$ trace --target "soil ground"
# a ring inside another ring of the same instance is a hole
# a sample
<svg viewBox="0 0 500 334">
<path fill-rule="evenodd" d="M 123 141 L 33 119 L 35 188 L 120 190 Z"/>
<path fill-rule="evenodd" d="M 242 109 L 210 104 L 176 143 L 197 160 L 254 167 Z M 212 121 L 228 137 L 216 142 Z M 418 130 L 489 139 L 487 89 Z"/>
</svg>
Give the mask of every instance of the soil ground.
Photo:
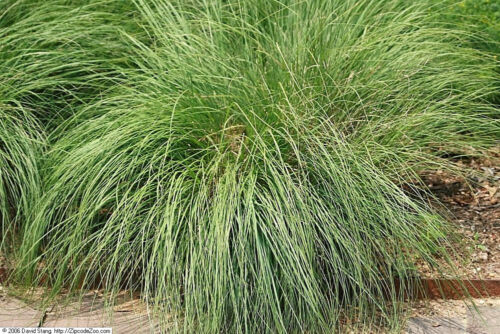
<svg viewBox="0 0 500 334">
<path fill-rule="evenodd" d="M 423 175 L 426 183 L 433 193 L 444 205 L 448 211 L 446 213 L 453 227 L 458 229 L 459 234 L 466 243 L 469 255 L 466 260 L 457 264 L 464 278 L 500 279 L 500 149 L 489 159 L 480 159 L 462 160 L 457 162 L 470 170 L 462 177 L 453 176 L 443 171 L 439 171 Z M 415 302 L 410 311 L 410 316 L 406 331 L 411 334 L 426 333 L 446 334 L 459 333 L 500 333 L 500 297 L 466 301 L 460 300 L 426 300 Z M 421 272 L 424 277 L 433 277 L 436 273 L 428 267 L 420 266 Z"/>
<path fill-rule="evenodd" d="M 491 159 L 480 159 L 462 160 L 457 163 L 470 170 L 462 177 L 454 176 L 444 171 L 429 173 L 423 175 L 424 180 L 433 193 L 444 205 L 447 210 L 445 213 L 448 217 L 454 229 L 457 229 L 461 238 L 466 244 L 467 254 L 462 258 L 463 262 L 456 264 L 465 278 L 500 279 L 500 153 L 495 153 Z M 419 268 L 424 277 L 434 276 L 433 271 L 424 265 Z"/>
</svg>

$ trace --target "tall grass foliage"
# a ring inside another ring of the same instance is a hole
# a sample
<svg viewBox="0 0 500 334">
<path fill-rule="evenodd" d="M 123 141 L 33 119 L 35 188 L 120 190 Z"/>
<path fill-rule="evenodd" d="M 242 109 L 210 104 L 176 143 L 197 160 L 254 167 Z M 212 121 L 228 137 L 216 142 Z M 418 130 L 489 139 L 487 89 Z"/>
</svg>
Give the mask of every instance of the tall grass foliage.
<svg viewBox="0 0 500 334">
<path fill-rule="evenodd" d="M 3 217 L 19 204 L 23 213 L 16 242 L 14 283 L 50 287 L 50 297 L 62 292 L 104 288 L 113 295 L 124 288 L 140 292 L 164 330 L 199 332 L 329 332 L 342 329 L 348 318 L 361 326 L 384 325 L 397 330 L 401 304 L 409 292 L 399 289 L 416 278 L 415 260 L 423 261 L 442 271 L 450 270 L 450 255 L 452 232 L 421 196 L 402 191 L 423 169 L 454 168 L 445 157 L 478 154 L 499 142 L 498 108 L 488 102 L 499 86 L 495 59 L 466 45 L 469 32 L 441 25 L 438 7 L 425 0 L 414 4 L 398 0 L 260 1 L 191 1 L 137 0 L 125 5 L 120 1 L 47 1 L 39 8 L 31 2 L 12 2 L 2 17 L 1 40 L 11 40 L 12 47 L 0 48 L 6 69 L 23 71 L 27 89 L 15 101 L 36 111 L 27 113 L 31 123 L 2 122 L 2 158 L 15 161 L 14 166 L 2 161 Z M 35 29 L 33 22 L 41 22 L 36 37 L 18 28 Z M 32 138 L 47 138 L 42 152 Z M 49 8 L 61 8 L 48 19 L 43 18 Z M 6 86 L 9 94 L 20 94 L 15 84 Z M 28 50 L 55 39 L 33 54 Z M 7 73 L 0 82 L 8 82 L 13 76 Z M 24 134 L 11 139 L 18 130 Z"/>
</svg>

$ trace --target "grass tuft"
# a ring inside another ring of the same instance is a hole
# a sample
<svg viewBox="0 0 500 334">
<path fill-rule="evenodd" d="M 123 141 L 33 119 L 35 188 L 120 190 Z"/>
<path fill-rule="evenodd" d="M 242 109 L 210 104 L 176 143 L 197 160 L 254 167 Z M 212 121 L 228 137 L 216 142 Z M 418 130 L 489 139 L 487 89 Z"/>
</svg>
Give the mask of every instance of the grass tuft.
<svg viewBox="0 0 500 334">
<path fill-rule="evenodd" d="M 422 197 L 401 190 L 418 178 L 418 171 L 441 168 L 455 169 L 448 156 L 480 155 L 500 139 L 498 109 L 492 102 L 498 88 L 498 63 L 492 55 L 469 47 L 470 31 L 441 22 L 444 7 L 423 0 L 414 5 L 401 0 L 260 1 L 192 1 L 136 0 L 128 5 L 120 1 L 47 1 L 39 9 L 32 1 L 8 2 L 0 19 L 0 67 L 21 73 L 23 86 L 15 86 L 12 73 L 0 77 L 9 101 L 19 101 L 16 119 L 5 107 L 0 136 L 0 204 L 4 229 L 17 219 L 14 283 L 49 286 L 49 299 L 61 292 L 104 288 L 113 296 L 123 289 L 139 291 L 165 329 L 194 332 L 340 332 L 348 319 L 360 327 L 383 326 L 398 330 L 401 305 L 411 291 L 402 291 L 397 283 L 417 281 L 416 261 L 422 261 L 442 272 L 452 273 L 453 232 Z M 33 36 L 28 30 L 36 29 L 42 34 Z"/>
</svg>

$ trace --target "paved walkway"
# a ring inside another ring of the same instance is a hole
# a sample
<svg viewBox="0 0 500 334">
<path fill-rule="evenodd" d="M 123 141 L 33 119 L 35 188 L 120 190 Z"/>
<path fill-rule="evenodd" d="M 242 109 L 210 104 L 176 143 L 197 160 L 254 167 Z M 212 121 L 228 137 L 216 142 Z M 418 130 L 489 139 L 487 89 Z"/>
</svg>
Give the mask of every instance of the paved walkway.
<svg viewBox="0 0 500 334">
<path fill-rule="evenodd" d="M 0 327 L 113 327 L 113 334 L 130 333 L 154 333 L 155 329 L 149 320 L 144 305 L 136 300 L 126 299 L 120 300 L 111 312 L 106 311 L 103 300 L 90 295 L 84 297 L 81 303 L 58 308 L 56 307 L 43 311 L 30 306 L 24 302 L 10 296 L 0 295 Z M 474 311 L 468 310 L 461 314 L 454 312 L 448 316 L 422 316 L 411 318 L 407 323 L 406 334 L 463 334 L 467 333 L 474 334 L 500 334 L 500 302 L 490 305 L 483 305 L 478 307 L 482 317 L 478 316 Z"/>
<path fill-rule="evenodd" d="M 468 310 L 465 316 L 459 318 L 457 317 L 419 317 L 410 319 L 407 328 L 407 334 L 466 334 L 500 334 L 500 306 L 481 306 L 477 308 L 480 311 L 481 317 L 474 311 Z"/>
<path fill-rule="evenodd" d="M 112 312 L 106 310 L 103 302 L 95 297 L 89 296 L 84 297 L 81 303 L 58 308 L 54 307 L 44 312 L 21 301 L 12 297 L 4 296 L 0 296 L 0 327 L 113 327 L 113 334 L 128 333 L 151 333 L 155 332 L 151 322 L 144 307 L 140 302 L 131 300 L 119 302 Z"/>
</svg>

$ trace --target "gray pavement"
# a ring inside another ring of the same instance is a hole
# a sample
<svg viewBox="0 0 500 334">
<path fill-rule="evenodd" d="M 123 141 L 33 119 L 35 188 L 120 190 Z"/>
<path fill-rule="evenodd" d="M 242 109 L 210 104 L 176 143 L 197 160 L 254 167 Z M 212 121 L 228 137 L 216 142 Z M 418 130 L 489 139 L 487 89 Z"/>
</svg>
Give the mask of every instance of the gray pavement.
<svg viewBox="0 0 500 334">
<path fill-rule="evenodd" d="M 419 317 L 411 318 L 408 323 L 406 332 L 409 334 L 491 334 L 500 334 L 500 306 L 482 306 L 478 308 L 479 314 L 472 310 L 468 310 L 465 317 Z"/>
<path fill-rule="evenodd" d="M 152 321 L 148 318 L 148 314 L 143 304 L 139 306 L 140 302 L 131 300 L 122 302 L 111 309 L 109 312 L 102 301 L 93 297 L 85 297 L 81 302 L 69 305 L 55 307 L 42 311 L 30 306 L 24 302 L 13 297 L 3 295 L 0 299 L 0 327 L 113 327 L 113 334 L 128 333 L 154 333 L 155 329 Z"/>
<path fill-rule="evenodd" d="M 42 311 L 20 300 L 10 296 L 2 295 L 0 299 L 0 327 L 113 327 L 113 334 L 128 333 L 154 333 L 155 329 L 147 314 L 145 305 L 136 300 L 126 299 L 119 302 L 109 312 L 102 300 L 93 296 L 86 296 L 78 303 L 62 306 L 58 306 Z M 480 316 L 474 311 L 468 309 L 465 314 L 445 316 L 422 316 L 409 318 L 405 332 L 409 334 L 500 334 L 500 304 L 479 306 Z"/>
</svg>

